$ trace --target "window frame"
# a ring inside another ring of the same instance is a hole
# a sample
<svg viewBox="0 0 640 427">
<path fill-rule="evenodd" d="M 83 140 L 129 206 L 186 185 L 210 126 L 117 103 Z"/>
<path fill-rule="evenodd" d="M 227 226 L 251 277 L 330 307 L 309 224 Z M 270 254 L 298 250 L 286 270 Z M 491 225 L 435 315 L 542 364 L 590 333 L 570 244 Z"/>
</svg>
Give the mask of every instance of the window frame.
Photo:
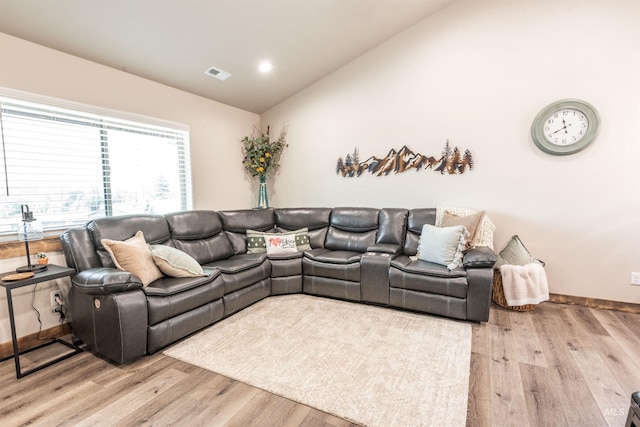
<svg viewBox="0 0 640 427">
<path fill-rule="evenodd" d="M 161 128 L 182 137 L 175 138 L 180 145 L 177 149 L 180 156 L 176 159 L 178 174 L 177 180 L 180 208 L 175 210 L 188 210 L 193 208 L 193 187 L 191 177 L 190 140 L 190 129 L 188 125 L 133 113 L 85 104 L 22 91 L 0 86 L 0 98 L 22 102 L 36 103 L 45 107 L 71 110 L 84 117 L 99 116 L 109 123 L 104 129 L 99 127 L 101 148 L 108 143 L 103 132 L 110 129 L 120 131 L 124 129 L 128 132 L 133 130 L 135 126 Z M 105 217 L 113 216 L 113 207 L 114 199 L 107 195 L 110 180 L 105 174 L 105 169 L 110 166 L 104 163 L 105 159 L 105 152 L 108 161 L 108 146 L 105 151 L 101 151 L 99 159 L 103 169 L 102 178 L 102 185 L 104 208 L 103 212 Z M 58 234 L 65 229 L 80 225 L 78 222 L 69 221 L 66 225 L 45 228 L 45 235 L 49 236 Z M 4 174 L 6 179 L 6 162 L 4 142 L 4 135 L 0 135 L 0 153 L 3 157 L 3 161 L 0 165 L 0 173 Z M 17 239 L 17 233 L 13 231 L 0 232 L 0 241 L 11 241 Z M 119 122 L 127 122 L 132 126 L 119 129 L 112 127 Z M 4 102 L 0 102 L 0 117 L 4 108 Z M 139 133 L 144 136 L 151 134 L 144 129 Z M 14 222 L 19 223 L 20 218 L 16 217 Z M 88 125 L 88 120 L 81 125 Z M 39 218 L 36 211 L 34 217 Z M 7 182 L 7 188 L 11 188 Z"/>
</svg>

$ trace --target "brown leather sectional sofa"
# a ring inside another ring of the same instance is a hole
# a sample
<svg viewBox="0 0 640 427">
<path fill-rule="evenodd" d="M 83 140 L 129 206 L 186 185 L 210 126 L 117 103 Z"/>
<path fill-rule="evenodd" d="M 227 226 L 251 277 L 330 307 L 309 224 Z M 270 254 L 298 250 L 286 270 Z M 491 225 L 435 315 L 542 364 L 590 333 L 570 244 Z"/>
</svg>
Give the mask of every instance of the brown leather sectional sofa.
<svg viewBox="0 0 640 427">
<path fill-rule="evenodd" d="M 494 252 L 487 248 L 471 249 L 465 253 L 462 267 L 451 270 L 444 266 L 414 259 L 423 224 L 435 224 L 436 209 L 358 208 L 287 208 L 281 209 L 220 211 L 195 210 L 162 215 L 134 215 L 96 219 L 79 228 L 67 230 L 61 238 L 67 264 L 78 271 L 72 278 L 70 301 L 74 334 L 96 352 L 118 363 L 126 363 L 146 354 L 151 354 L 268 296 L 301 293 L 398 308 L 479 322 L 488 320 L 492 287 Z M 126 240 L 138 231 L 142 231 L 147 243 L 169 245 L 188 254 L 204 267 L 205 276 L 195 277 L 163 277 L 145 286 L 135 274 L 116 269 L 110 256 L 101 243 L 102 239 Z M 279 254 L 247 253 L 247 229 L 268 232 L 288 232 L 307 227 L 311 249 L 299 252 Z"/>
</svg>

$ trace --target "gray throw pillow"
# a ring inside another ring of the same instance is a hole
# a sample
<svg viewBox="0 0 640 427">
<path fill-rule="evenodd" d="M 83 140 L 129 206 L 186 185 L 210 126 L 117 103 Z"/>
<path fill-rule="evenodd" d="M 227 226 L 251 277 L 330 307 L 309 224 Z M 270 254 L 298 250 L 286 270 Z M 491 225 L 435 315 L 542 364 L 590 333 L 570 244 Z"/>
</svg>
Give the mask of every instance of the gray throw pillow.
<svg viewBox="0 0 640 427">
<path fill-rule="evenodd" d="M 166 275 L 172 277 L 190 277 L 205 276 L 204 271 L 200 264 L 192 257 L 186 253 L 175 248 L 165 245 L 149 245 L 150 251 L 154 261 L 158 268 Z"/>
<path fill-rule="evenodd" d="M 504 249 L 497 255 L 494 269 L 499 269 L 501 265 L 509 264 L 510 265 L 525 265 L 531 263 L 539 263 L 530 253 L 526 248 L 518 236 L 514 235 L 510 239 Z"/>
</svg>

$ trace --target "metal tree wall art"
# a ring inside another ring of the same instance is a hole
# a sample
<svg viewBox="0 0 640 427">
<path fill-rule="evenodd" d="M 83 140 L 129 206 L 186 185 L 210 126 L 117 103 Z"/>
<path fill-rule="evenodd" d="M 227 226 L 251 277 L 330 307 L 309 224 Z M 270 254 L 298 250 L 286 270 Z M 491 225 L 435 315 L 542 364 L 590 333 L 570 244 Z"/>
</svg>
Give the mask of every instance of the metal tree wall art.
<svg viewBox="0 0 640 427">
<path fill-rule="evenodd" d="M 474 164 L 472 155 L 468 148 L 462 155 L 457 146 L 452 149 L 447 139 L 442 155 L 438 158 L 414 152 L 405 145 L 399 150 L 391 149 L 385 157 L 381 158 L 373 156 L 364 161 L 360 161 L 357 146 L 352 154 L 347 154 L 344 159 L 339 157 L 336 168 L 336 172 L 344 177 L 357 177 L 366 172 L 379 176 L 387 176 L 390 172 L 401 173 L 411 170 L 419 171 L 424 168 L 443 174 L 463 174 L 467 168 L 472 169 Z"/>
</svg>

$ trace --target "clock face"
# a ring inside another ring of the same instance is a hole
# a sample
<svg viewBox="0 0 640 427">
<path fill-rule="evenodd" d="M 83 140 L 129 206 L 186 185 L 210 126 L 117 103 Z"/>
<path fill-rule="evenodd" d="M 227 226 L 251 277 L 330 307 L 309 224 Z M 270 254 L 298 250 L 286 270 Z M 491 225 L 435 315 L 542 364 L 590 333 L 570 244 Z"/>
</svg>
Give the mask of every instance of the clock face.
<svg viewBox="0 0 640 427">
<path fill-rule="evenodd" d="M 531 125 L 531 135 L 534 143 L 541 150 L 552 155 L 566 155 L 575 153 L 585 148 L 595 140 L 599 130 L 599 116 L 596 110 L 589 104 L 583 101 L 574 99 L 567 99 L 552 103 L 539 112 Z"/>
<path fill-rule="evenodd" d="M 565 108 L 552 113 L 545 122 L 544 129 L 544 137 L 552 144 L 560 146 L 565 146 L 577 143 L 587 135 L 589 128 L 589 121 L 586 115 L 579 110 L 571 108 Z"/>
</svg>

